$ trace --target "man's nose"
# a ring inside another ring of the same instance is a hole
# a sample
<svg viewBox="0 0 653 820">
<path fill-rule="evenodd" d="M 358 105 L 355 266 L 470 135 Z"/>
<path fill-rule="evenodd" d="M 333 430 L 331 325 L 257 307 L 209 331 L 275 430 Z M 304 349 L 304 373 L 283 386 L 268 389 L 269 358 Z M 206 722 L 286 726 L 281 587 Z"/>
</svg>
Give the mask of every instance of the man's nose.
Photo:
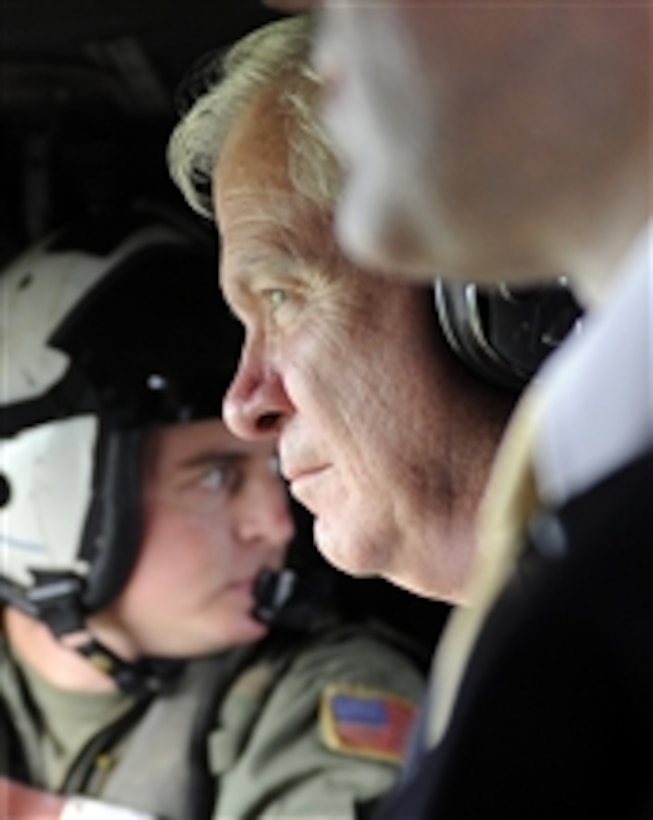
<svg viewBox="0 0 653 820">
<path fill-rule="evenodd" d="M 251 440 L 260 440 L 269 439 L 277 436 L 285 419 L 292 410 L 292 406 L 286 394 L 280 373 L 264 361 L 251 346 L 246 346 L 243 350 L 237 371 L 223 401 L 223 419 L 234 434 L 241 438 Z"/>
</svg>

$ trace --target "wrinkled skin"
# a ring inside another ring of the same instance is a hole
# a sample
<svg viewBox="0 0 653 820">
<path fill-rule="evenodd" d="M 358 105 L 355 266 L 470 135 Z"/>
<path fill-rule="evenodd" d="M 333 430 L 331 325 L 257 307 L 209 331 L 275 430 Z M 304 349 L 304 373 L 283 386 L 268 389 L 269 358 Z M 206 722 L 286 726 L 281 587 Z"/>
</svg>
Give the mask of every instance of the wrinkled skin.
<svg viewBox="0 0 653 820">
<path fill-rule="evenodd" d="M 214 177 L 215 208 L 222 241 L 221 282 L 226 299 L 247 330 L 239 368 L 224 404 L 224 418 L 236 434 L 256 440 L 279 436 L 280 465 L 294 496 L 314 514 L 316 544 L 332 563 L 355 575 L 382 575 L 405 587 L 446 600 L 463 601 L 473 550 L 472 528 L 476 506 L 505 416 L 506 402 L 468 376 L 450 356 L 435 326 L 431 290 L 354 269 L 338 250 L 332 232 L 331 215 L 291 191 L 288 179 L 284 124 L 270 94 L 262 94 L 232 127 Z"/>
</svg>

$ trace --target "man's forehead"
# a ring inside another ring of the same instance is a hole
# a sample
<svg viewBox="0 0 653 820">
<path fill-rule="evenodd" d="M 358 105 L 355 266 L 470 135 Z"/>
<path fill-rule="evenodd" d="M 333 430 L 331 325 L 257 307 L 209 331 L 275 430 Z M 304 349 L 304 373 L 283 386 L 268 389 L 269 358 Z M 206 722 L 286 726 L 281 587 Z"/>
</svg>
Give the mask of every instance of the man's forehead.
<svg viewBox="0 0 653 820">
<path fill-rule="evenodd" d="M 298 202 L 289 179 L 287 158 L 288 150 L 280 117 L 276 115 L 261 118 L 269 108 L 261 112 L 258 97 L 236 119 L 228 135 L 213 175 L 214 212 L 218 229 L 221 234 L 223 263 L 231 270 L 235 264 L 240 270 L 253 265 L 259 266 L 265 256 L 276 248 L 280 252 L 298 227 Z"/>
<path fill-rule="evenodd" d="M 278 92 L 275 85 L 271 84 L 261 90 L 242 106 L 235 116 L 226 136 L 213 180 L 217 186 L 216 197 L 219 202 L 221 188 L 240 189 L 260 185 L 281 190 L 288 190 L 290 186 L 288 174 L 288 146 L 285 115 L 278 99 Z"/>
</svg>

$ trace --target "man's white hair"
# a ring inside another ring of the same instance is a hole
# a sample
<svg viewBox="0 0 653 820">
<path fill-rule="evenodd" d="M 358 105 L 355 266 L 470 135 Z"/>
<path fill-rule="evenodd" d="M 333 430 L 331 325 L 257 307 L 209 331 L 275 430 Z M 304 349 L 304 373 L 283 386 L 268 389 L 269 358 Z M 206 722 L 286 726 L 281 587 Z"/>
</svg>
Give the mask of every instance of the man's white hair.
<svg viewBox="0 0 653 820">
<path fill-rule="evenodd" d="M 192 208 L 204 216 L 212 219 L 211 180 L 228 132 L 241 111 L 262 92 L 277 88 L 279 106 L 286 112 L 286 133 L 288 141 L 289 178 L 296 191 L 321 207 L 332 206 L 340 192 L 342 181 L 341 170 L 332 146 L 319 121 L 317 109 L 321 87 L 319 78 L 310 65 L 311 29 L 309 16 L 297 15 L 261 27 L 240 40 L 223 55 L 204 67 L 205 88 L 173 131 L 168 146 L 168 165 L 172 178 Z"/>
</svg>

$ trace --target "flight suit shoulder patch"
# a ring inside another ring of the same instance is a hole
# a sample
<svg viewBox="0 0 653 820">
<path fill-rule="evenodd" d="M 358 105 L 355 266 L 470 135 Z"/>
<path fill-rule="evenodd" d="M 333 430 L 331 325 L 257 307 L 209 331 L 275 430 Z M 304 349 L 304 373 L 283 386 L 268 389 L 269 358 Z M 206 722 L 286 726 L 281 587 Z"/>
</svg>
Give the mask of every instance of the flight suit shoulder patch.
<svg viewBox="0 0 653 820">
<path fill-rule="evenodd" d="M 321 695 L 319 722 L 322 740 L 330 750 L 365 758 L 400 764 L 403 760 L 409 733 L 416 713 L 416 707 L 410 701 L 388 692 L 364 686 L 341 683 L 334 683 L 326 687 Z"/>
</svg>

